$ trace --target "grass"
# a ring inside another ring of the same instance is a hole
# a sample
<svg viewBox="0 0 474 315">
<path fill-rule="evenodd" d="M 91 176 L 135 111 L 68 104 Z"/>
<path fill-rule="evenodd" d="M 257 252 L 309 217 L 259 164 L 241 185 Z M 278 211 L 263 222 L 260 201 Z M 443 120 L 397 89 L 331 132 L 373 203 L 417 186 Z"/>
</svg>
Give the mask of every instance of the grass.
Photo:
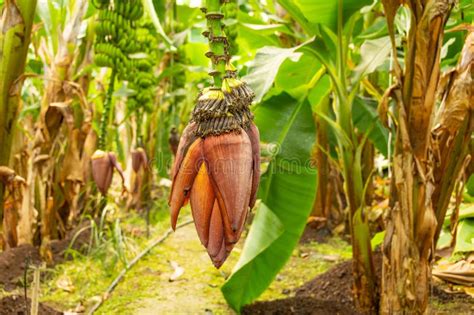
<svg viewBox="0 0 474 315">
<path fill-rule="evenodd" d="M 120 211 L 109 210 L 107 219 L 109 230 L 105 231 L 106 236 L 104 240 L 87 255 L 72 251 L 73 259 L 46 271 L 46 280 L 42 284 L 42 301 L 61 310 L 70 310 L 82 305 L 87 308 L 94 304 L 102 295 L 113 280 L 126 265 L 120 258 L 117 247 L 118 245 L 123 247 L 126 261 L 130 261 L 140 250 L 144 248 L 153 237 L 158 237 L 168 229 L 168 212 L 165 201 L 160 200 L 154 204 L 150 219 L 150 238 L 147 238 L 147 228 L 144 215 L 133 212 L 124 214 Z M 118 219 L 123 239 L 119 245 L 114 237 L 114 224 Z M 146 282 L 146 277 L 142 280 Z"/>
</svg>

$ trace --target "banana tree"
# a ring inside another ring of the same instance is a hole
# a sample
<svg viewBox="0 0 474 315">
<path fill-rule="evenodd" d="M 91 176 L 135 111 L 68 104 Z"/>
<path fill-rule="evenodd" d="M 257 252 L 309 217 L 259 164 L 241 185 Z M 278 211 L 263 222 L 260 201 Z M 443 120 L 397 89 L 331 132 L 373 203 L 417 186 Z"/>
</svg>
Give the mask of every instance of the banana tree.
<svg viewBox="0 0 474 315">
<path fill-rule="evenodd" d="M 116 3 L 108 0 L 95 2 L 94 4 L 98 10 L 98 22 L 95 29 L 96 35 L 94 48 L 95 54 L 95 62 L 98 66 L 111 69 L 99 124 L 98 147 L 91 158 L 92 174 L 97 187 L 102 195 L 100 209 L 105 208 L 107 194 L 112 182 L 114 168 L 118 171 L 122 179 L 123 186 L 125 181 L 121 167 L 114 152 L 108 152 L 111 140 L 111 119 L 114 112 L 114 93 L 117 82 L 124 81 L 133 82 L 134 71 L 141 62 L 130 57 L 140 52 L 141 44 L 136 42 L 138 22 L 143 15 L 145 10 L 142 1 L 136 0 Z M 146 73 L 142 80 L 150 85 L 152 74 Z M 119 155 L 122 148 L 117 140 Z M 144 66 L 148 66 L 146 60 Z M 117 139 L 118 133 L 114 133 Z"/>
<path fill-rule="evenodd" d="M 132 168 L 134 172 L 131 177 L 130 192 L 130 196 L 128 202 L 128 207 L 135 207 L 140 210 L 150 198 L 145 197 L 150 187 L 152 178 L 151 174 L 147 174 L 148 162 L 147 154 L 153 147 L 148 142 L 149 151 L 144 141 L 144 130 L 147 131 L 146 119 L 156 110 L 154 105 L 156 92 L 156 80 L 154 76 L 154 70 L 158 56 L 156 49 L 158 45 L 155 35 L 149 25 L 141 24 L 137 30 L 137 42 L 141 47 L 140 51 L 143 56 L 134 60 L 137 61 L 137 68 L 133 70 L 134 74 L 128 84 L 128 88 L 134 91 L 127 99 L 127 116 L 134 116 L 135 120 L 135 134 L 134 138 L 135 146 L 131 152 Z"/>
<path fill-rule="evenodd" d="M 77 49 L 80 42 L 78 38 L 89 2 L 83 0 L 71 1 L 67 6 L 56 8 L 52 5 L 44 2 L 39 6 L 39 15 L 46 25 L 45 31 L 50 40 L 43 43 L 41 52 L 46 63 L 46 73 L 48 78 L 42 99 L 39 117 L 35 130 L 35 138 L 33 151 L 28 162 L 33 164 L 32 173 L 27 176 L 34 181 L 28 183 L 29 187 L 35 187 L 34 191 L 28 189 L 23 201 L 26 205 L 34 204 L 40 215 L 42 244 L 43 254 L 49 258 L 47 245 L 50 240 L 64 235 L 68 222 L 77 212 L 77 198 L 80 188 L 84 182 L 81 168 L 71 166 L 80 163 L 83 141 L 91 126 L 90 121 L 91 111 L 86 101 L 84 92 L 79 84 L 73 82 L 76 63 Z M 19 228 L 21 243 L 32 243 L 35 230 L 33 208 L 25 206 L 22 210 Z M 85 123 L 78 123 L 79 127 L 75 129 L 74 112 L 85 117 Z M 60 147 L 66 143 L 66 151 Z"/>
<path fill-rule="evenodd" d="M 0 147 L 2 148 L 0 152 L 0 167 L 5 167 L 10 170 L 11 162 L 11 153 L 12 139 L 16 126 L 17 118 L 20 108 L 20 94 L 23 82 L 22 75 L 24 71 L 27 53 L 30 41 L 37 0 L 7 0 L 4 4 L 1 16 L 0 25 Z M 4 206 L 6 190 L 6 183 L 12 180 L 11 176 L 3 176 L 0 180 L 0 219 L 2 219 L 4 214 Z"/>
<path fill-rule="evenodd" d="M 392 95 L 396 103 L 396 140 L 393 158 L 393 176 L 392 208 L 389 214 L 387 229 L 383 247 L 383 265 L 380 312 L 385 314 L 404 313 L 422 314 L 426 311 L 430 289 L 431 263 L 436 237 L 443 222 L 450 195 L 467 151 L 472 124 L 468 107 L 469 101 L 452 101 L 459 98 L 458 92 L 467 93 L 461 82 L 470 79 L 463 64 L 473 56 L 466 47 L 451 87 L 455 91 L 446 98 L 435 121 L 437 89 L 440 77 L 440 58 L 445 25 L 455 2 L 448 0 L 432 0 L 427 2 L 417 1 L 404 2 L 410 13 L 408 36 L 404 50 L 404 70 L 401 66 L 397 58 L 393 58 L 393 74 L 396 80 L 395 84 L 385 95 Z M 402 1 L 383 1 L 394 57 L 399 53 L 395 37 L 394 18 Z M 452 114 L 452 110 L 460 114 L 459 109 L 462 117 Z M 387 101 L 381 103 L 386 105 Z"/>
<path fill-rule="evenodd" d="M 353 123 L 353 110 L 356 94 L 359 90 L 356 83 L 351 86 L 351 93 L 349 90 L 346 65 L 348 57 L 344 48 L 349 38 L 342 33 L 342 2 L 339 2 L 339 17 L 338 32 L 336 36 L 329 29 L 322 29 L 323 33 L 327 34 L 327 38 L 337 38 L 337 42 L 326 41 L 324 45 L 330 45 L 322 48 L 316 40 L 314 47 L 308 46 L 308 51 L 321 61 L 326 69 L 331 80 L 334 96 L 333 108 L 337 119 L 331 119 L 322 112 L 316 113 L 331 126 L 336 136 L 337 144 L 337 152 L 344 179 L 344 188 L 349 207 L 349 226 L 353 255 L 353 270 L 355 299 L 359 307 L 364 310 L 375 310 L 377 306 L 376 280 L 370 243 L 371 237 L 368 222 L 367 206 L 365 196 L 370 177 L 364 178 L 363 168 L 364 162 L 362 158 L 367 136 L 359 137 Z M 332 47 L 337 51 L 335 63 L 328 55 L 324 55 L 324 51 Z M 356 81 L 360 81 L 360 75 Z"/>
</svg>

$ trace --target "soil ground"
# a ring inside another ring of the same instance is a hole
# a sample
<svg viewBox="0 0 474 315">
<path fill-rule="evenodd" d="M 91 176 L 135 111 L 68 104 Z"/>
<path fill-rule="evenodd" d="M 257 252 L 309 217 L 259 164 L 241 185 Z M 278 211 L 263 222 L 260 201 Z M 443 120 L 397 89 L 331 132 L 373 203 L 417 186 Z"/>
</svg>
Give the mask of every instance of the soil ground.
<svg viewBox="0 0 474 315">
<path fill-rule="evenodd" d="M 29 298 L 26 303 L 24 297 L 18 296 L 9 296 L 0 300 L 0 315 L 28 315 L 29 313 L 27 310 L 31 304 L 31 300 Z M 62 312 L 59 312 L 52 308 L 48 306 L 41 303 L 39 306 L 38 311 L 39 315 L 55 315 L 62 314 Z"/>
<path fill-rule="evenodd" d="M 287 299 L 282 299 L 271 301 L 257 302 L 244 308 L 243 314 L 312 314 L 316 315 L 323 314 L 359 314 L 355 308 L 353 302 L 351 288 L 351 275 L 352 269 L 351 262 L 347 261 L 339 264 L 300 287 L 294 290 L 295 296 Z M 461 293 L 446 293 L 441 285 L 435 285 L 430 300 L 430 314 L 474 314 L 474 300 L 468 295 Z"/>
<path fill-rule="evenodd" d="M 356 309 L 353 301 L 351 285 L 352 285 L 352 265 L 351 261 L 346 261 L 336 265 L 326 272 L 317 276 L 300 287 L 293 290 L 294 297 L 269 301 L 257 302 L 244 308 L 243 314 L 312 314 L 316 315 L 323 314 L 359 314 Z M 430 298 L 430 314 L 474 314 L 474 300 L 469 295 L 462 293 L 446 293 L 447 286 L 437 282 L 432 289 L 432 295 Z M 379 279 L 381 275 L 381 252 L 375 252 L 374 263 L 376 267 L 376 273 Z M 304 235 L 311 235 L 304 238 L 305 242 L 309 242 L 312 235 L 319 240 L 321 232 L 311 231 L 313 232 L 305 231 Z"/>
<path fill-rule="evenodd" d="M 30 266 L 38 266 L 42 264 L 39 248 L 25 244 L 4 252 L 0 252 L 0 283 L 6 291 L 14 290 L 20 283 L 24 274 L 26 263 Z M 56 264 L 64 262 L 67 258 L 65 254 L 66 251 L 72 243 L 71 248 L 75 250 L 81 250 L 88 243 L 90 236 L 90 229 L 86 228 L 86 224 L 81 224 L 69 233 L 67 238 L 62 240 L 55 240 L 50 243 L 50 247 L 52 259 L 48 266 L 53 268 Z M 71 243 L 71 242 L 75 237 L 75 241 Z"/>
</svg>

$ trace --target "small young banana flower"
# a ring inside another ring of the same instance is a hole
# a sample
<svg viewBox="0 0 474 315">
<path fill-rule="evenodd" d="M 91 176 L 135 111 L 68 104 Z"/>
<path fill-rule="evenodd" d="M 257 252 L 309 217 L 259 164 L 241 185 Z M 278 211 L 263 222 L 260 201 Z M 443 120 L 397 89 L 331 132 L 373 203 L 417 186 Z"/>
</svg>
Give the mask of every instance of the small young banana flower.
<svg viewBox="0 0 474 315">
<path fill-rule="evenodd" d="M 114 168 L 118 171 L 120 176 L 122 180 L 122 185 L 124 185 L 124 179 L 123 172 L 120 166 L 114 153 L 112 152 L 107 152 L 100 150 L 96 150 L 91 158 L 92 170 L 92 175 L 95 182 L 99 190 L 104 196 L 107 195 L 108 190 L 110 187 L 112 180 Z"/>
<path fill-rule="evenodd" d="M 245 125 L 240 124 L 235 117 L 232 117 L 222 108 L 229 105 L 222 91 L 206 90 L 200 97 L 197 109 L 194 113 L 194 120 L 185 129 L 181 138 L 172 172 L 173 183 L 170 196 L 171 216 L 171 226 L 175 229 L 179 211 L 189 200 L 197 232 L 201 242 L 207 249 L 209 255 L 214 264 L 218 268 L 223 264 L 235 244 L 240 238 L 249 209 L 253 207 L 255 203 L 260 174 L 260 164 L 259 133 L 257 127 L 250 121 Z M 212 115 L 208 115 L 206 108 L 212 108 Z"/>
<path fill-rule="evenodd" d="M 136 149 L 132 150 L 131 154 L 132 160 L 132 166 L 133 170 L 137 173 L 141 168 L 146 169 L 147 167 L 148 161 L 146 153 L 143 148 L 139 147 Z"/>
</svg>

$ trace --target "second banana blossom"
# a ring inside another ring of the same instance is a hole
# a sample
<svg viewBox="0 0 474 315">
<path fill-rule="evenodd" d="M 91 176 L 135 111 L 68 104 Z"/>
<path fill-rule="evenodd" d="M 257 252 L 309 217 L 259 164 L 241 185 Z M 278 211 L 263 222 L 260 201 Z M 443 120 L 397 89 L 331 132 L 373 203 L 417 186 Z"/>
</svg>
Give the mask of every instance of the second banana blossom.
<svg viewBox="0 0 474 315">
<path fill-rule="evenodd" d="M 175 229 L 178 215 L 181 208 L 189 201 L 197 232 L 201 242 L 205 246 L 214 265 L 219 268 L 224 262 L 242 233 L 249 209 L 254 206 L 260 177 L 260 160 L 259 131 L 252 121 L 252 115 L 249 110 L 254 94 L 246 84 L 229 74 L 221 88 L 207 88 L 199 96 L 192 120 L 185 129 L 181 138 L 172 172 L 173 182 L 169 201 L 171 208 L 171 226 Z"/>
</svg>

